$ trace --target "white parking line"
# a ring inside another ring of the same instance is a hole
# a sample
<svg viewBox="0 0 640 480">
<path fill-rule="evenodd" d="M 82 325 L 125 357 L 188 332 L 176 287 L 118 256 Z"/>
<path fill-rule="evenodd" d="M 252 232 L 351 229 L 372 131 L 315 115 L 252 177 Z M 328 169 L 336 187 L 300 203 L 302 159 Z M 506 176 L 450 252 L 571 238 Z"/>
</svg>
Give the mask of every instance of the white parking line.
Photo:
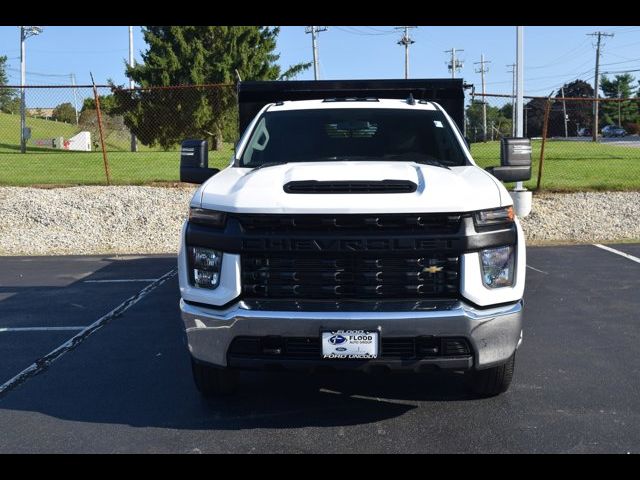
<svg viewBox="0 0 640 480">
<path fill-rule="evenodd" d="M 634 256 L 607 246 L 599 244 L 593 244 L 594 246 L 605 250 L 616 254 L 626 258 L 637 263 L 640 263 L 640 258 Z"/>
<path fill-rule="evenodd" d="M 78 330 L 82 330 L 86 327 L 80 326 L 63 326 L 59 327 L 18 327 L 14 328 L 10 327 L 0 327 L 0 333 L 7 332 L 20 332 L 43 331 L 63 331 Z"/>
<path fill-rule="evenodd" d="M 138 282 L 153 282 L 159 280 L 156 278 L 144 278 L 140 279 L 114 279 L 92 280 L 86 280 L 82 283 L 115 283 Z"/>
<path fill-rule="evenodd" d="M 527 269 L 528 268 L 543 274 L 548 275 L 548 272 L 543 271 L 535 268 L 529 265 L 527 265 Z"/>
<path fill-rule="evenodd" d="M 126 300 L 109 312 L 101 317 L 90 325 L 84 328 L 79 332 L 57 348 L 35 361 L 34 363 L 0 386 L 0 398 L 10 390 L 21 384 L 31 377 L 45 370 L 56 360 L 66 353 L 74 348 L 93 333 L 105 325 L 111 320 L 118 317 L 167 280 L 176 275 L 177 269 L 172 269 L 152 283 L 146 286 L 136 294 Z"/>
</svg>

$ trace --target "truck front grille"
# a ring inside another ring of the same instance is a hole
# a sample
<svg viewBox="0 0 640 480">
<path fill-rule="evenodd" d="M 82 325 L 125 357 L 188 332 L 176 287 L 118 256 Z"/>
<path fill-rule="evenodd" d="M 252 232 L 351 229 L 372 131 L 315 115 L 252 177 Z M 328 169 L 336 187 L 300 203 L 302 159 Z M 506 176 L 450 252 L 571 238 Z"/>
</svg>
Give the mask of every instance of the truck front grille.
<svg viewBox="0 0 640 480">
<path fill-rule="evenodd" d="M 230 214 L 235 218 L 237 218 L 245 232 L 256 233 L 279 233 L 286 232 L 305 233 L 323 231 L 358 232 L 388 232 L 392 230 L 397 233 L 406 232 L 418 232 L 428 234 L 441 234 L 454 233 L 459 230 L 462 216 L 458 214 L 441 214 L 437 213 L 425 214 L 406 214 L 401 214 L 258 214 Z"/>
<path fill-rule="evenodd" d="M 242 291 L 245 298 L 327 299 L 331 300 L 455 298 L 459 291 L 459 258 L 440 255 L 420 256 L 391 256 L 385 257 L 351 254 L 331 254 L 299 256 L 265 253 L 263 254 L 241 254 L 242 282 Z"/>
</svg>

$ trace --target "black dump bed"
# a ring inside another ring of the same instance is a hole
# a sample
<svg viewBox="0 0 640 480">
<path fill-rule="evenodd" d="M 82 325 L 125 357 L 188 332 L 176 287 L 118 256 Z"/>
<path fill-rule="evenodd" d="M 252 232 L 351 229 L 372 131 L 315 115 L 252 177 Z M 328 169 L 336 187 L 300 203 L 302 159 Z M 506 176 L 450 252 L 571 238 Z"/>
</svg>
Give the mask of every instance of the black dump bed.
<svg viewBox="0 0 640 480">
<path fill-rule="evenodd" d="M 238 83 L 238 95 L 240 132 L 243 132 L 262 107 L 268 103 L 290 100 L 303 100 L 333 98 L 366 97 L 407 99 L 411 93 L 415 99 L 434 101 L 441 105 L 463 131 L 464 113 L 464 88 L 462 79 L 380 79 L 378 80 L 330 80 L 308 81 L 247 81 Z"/>
</svg>

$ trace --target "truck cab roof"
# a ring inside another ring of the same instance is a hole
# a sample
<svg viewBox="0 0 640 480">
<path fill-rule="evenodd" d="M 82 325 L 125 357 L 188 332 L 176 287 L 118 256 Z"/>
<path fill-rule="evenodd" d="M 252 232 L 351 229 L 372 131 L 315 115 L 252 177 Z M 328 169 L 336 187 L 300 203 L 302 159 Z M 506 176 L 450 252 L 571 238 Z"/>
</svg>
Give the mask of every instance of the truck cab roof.
<svg viewBox="0 0 640 480">
<path fill-rule="evenodd" d="M 290 101 L 284 101 L 270 104 L 266 111 L 290 111 L 294 110 L 323 109 L 353 108 L 360 109 L 370 108 L 375 109 L 396 109 L 419 110 L 428 110 L 432 111 L 437 109 L 436 104 L 429 101 L 416 101 L 410 104 L 407 100 L 380 98 L 372 98 L 368 98 L 340 99 L 333 98 Z"/>
</svg>

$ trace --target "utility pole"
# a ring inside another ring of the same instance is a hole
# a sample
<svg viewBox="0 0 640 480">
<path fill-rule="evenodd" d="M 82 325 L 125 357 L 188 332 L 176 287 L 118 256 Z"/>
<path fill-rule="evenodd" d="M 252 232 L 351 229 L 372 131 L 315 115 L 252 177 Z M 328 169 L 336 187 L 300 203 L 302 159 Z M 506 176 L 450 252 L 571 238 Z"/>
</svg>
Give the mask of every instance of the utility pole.
<svg viewBox="0 0 640 480">
<path fill-rule="evenodd" d="M 79 123 L 78 100 L 77 95 L 77 91 L 75 78 L 75 74 L 71 73 L 70 75 L 73 89 L 74 105 L 76 124 L 77 126 Z"/>
<path fill-rule="evenodd" d="M 134 66 L 134 61 L 133 38 L 133 26 L 129 26 L 129 66 L 132 67 Z M 137 152 L 137 140 L 135 135 L 132 131 L 131 136 L 131 141 L 130 148 L 131 152 Z M 133 91 L 134 85 L 133 79 L 130 78 L 129 82 L 130 94 L 133 95 Z"/>
<path fill-rule="evenodd" d="M 447 53 L 451 55 L 451 61 L 447 64 L 448 68 L 451 72 L 451 78 L 454 79 L 456 70 L 460 70 L 463 66 L 463 63 L 456 58 L 456 52 L 461 52 L 465 49 L 457 49 L 454 47 L 448 50 L 443 53 Z"/>
<path fill-rule="evenodd" d="M 515 137 L 523 137 L 523 105 L 524 83 L 524 63 L 523 34 L 524 26 L 516 26 L 516 70 L 515 93 Z M 520 184 L 517 188 L 521 188 Z"/>
<path fill-rule="evenodd" d="M 20 136 L 21 142 L 20 149 L 21 153 L 26 153 L 26 144 L 27 140 L 26 135 L 26 107 L 25 88 L 24 88 L 26 81 L 26 53 L 25 40 L 30 37 L 40 34 L 42 32 L 42 28 L 38 26 L 20 26 L 20 41 L 21 77 L 21 127 Z"/>
<path fill-rule="evenodd" d="M 409 29 L 416 28 L 416 26 L 405 26 L 401 27 L 394 27 L 397 29 L 404 29 L 403 37 L 396 43 L 404 46 L 405 50 L 405 57 L 404 78 L 408 80 L 409 74 L 409 45 L 410 45 L 416 42 L 411 39 L 409 33 Z"/>
<path fill-rule="evenodd" d="M 620 97 L 621 99 L 620 86 L 620 82 L 618 79 L 618 84 L 617 88 L 618 92 L 617 91 L 618 101 L 618 126 L 621 127 L 621 104 Z"/>
<path fill-rule="evenodd" d="M 506 66 L 511 69 L 507 72 L 512 74 L 512 137 L 516 137 L 515 122 L 515 112 L 516 108 L 515 101 L 516 94 L 515 96 L 516 73 L 516 64 L 510 64 Z"/>
<path fill-rule="evenodd" d="M 586 35 L 590 36 L 597 37 L 596 52 L 595 74 L 594 85 L 594 95 L 595 99 L 593 109 L 594 114 L 593 123 L 593 141 L 597 142 L 598 126 L 599 122 L 598 118 L 599 112 L 599 104 L 598 100 L 599 92 L 599 65 L 600 57 L 601 41 L 602 37 L 613 37 L 614 34 L 605 33 L 600 31 Z"/>
<path fill-rule="evenodd" d="M 307 34 L 311 33 L 312 37 L 313 62 L 314 66 L 314 79 L 317 80 L 319 79 L 319 63 L 318 52 L 317 37 L 319 32 L 325 31 L 329 28 L 325 26 L 306 26 L 305 29 L 305 33 Z"/>
<path fill-rule="evenodd" d="M 21 134 L 20 132 L 21 143 L 20 148 L 22 153 L 26 153 L 26 137 L 25 133 L 26 127 L 26 116 L 25 93 L 24 86 L 26 82 L 26 54 L 25 41 L 26 39 L 24 26 L 20 26 L 20 50 L 21 72 L 21 105 L 20 109 L 21 117 Z"/>
<path fill-rule="evenodd" d="M 569 137 L 568 136 L 568 119 L 566 111 L 566 104 L 564 90 L 564 85 L 561 89 L 561 93 L 563 98 L 563 106 L 564 124 L 565 138 Z"/>
<path fill-rule="evenodd" d="M 486 94 L 485 87 L 485 74 L 489 69 L 484 65 L 491 62 L 489 61 L 485 61 L 482 53 L 480 62 L 476 62 L 473 64 L 480 64 L 479 70 L 476 70 L 476 73 L 480 73 L 481 75 L 482 92 L 483 102 L 483 142 L 487 142 L 487 110 L 486 108 L 487 104 L 485 94 Z"/>
</svg>

